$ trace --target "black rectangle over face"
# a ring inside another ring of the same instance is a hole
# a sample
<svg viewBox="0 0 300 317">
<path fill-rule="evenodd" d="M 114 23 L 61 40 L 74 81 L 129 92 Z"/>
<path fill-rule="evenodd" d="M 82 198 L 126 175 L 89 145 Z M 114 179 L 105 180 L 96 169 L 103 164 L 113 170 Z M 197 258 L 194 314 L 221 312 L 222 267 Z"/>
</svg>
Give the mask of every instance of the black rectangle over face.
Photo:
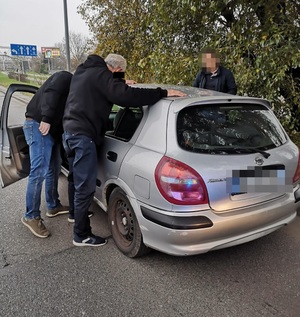
<svg viewBox="0 0 300 317">
<path fill-rule="evenodd" d="M 119 78 L 124 79 L 125 77 L 125 72 L 114 72 L 113 75 L 114 78 Z"/>
</svg>

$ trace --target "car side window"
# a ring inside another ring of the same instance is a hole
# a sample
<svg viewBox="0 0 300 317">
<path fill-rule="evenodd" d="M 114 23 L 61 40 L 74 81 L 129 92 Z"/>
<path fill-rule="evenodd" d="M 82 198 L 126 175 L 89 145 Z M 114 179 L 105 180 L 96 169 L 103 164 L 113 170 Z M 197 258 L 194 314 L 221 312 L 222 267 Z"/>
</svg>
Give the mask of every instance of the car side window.
<svg viewBox="0 0 300 317">
<path fill-rule="evenodd" d="M 26 107 L 29 102 L 33 96 L 35 94 L 31 93 L 19 92 L 14 92 L 10 101 L 10 104 L 8 112 L 7 121 L 7 125 L 10 129 L 10 127 L 19 126 L 23 125 L 25 118 Z"/>
<path fill-rule="evenodd" d="M 117 113 L 114 106 L 112 112 L 110 116 L 110 130 L 106 132 L 107 135 L 116 137 L 127 141 L 131 139 L 135 132 L 142 118 L 143 113 L 141 108 L 137 107 L 118 107 Z"/>
</svg>

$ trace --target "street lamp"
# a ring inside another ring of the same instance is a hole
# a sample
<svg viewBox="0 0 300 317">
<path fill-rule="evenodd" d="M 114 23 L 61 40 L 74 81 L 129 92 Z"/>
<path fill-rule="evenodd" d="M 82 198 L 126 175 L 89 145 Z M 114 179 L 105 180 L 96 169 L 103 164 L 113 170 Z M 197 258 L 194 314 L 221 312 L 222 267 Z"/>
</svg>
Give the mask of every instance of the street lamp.
<svg viewBox="0 0 300 317">
<path fill-rule="evenodd" d="M 65 38 L 66 46 L 67 64 L 67 70 L 70 71 L 70 54 L 69 37 L 68 21 L 67 6 L 67 0 L 63 0 L 64 4 L 64 14 L 65 32 Z"/>
</svg>

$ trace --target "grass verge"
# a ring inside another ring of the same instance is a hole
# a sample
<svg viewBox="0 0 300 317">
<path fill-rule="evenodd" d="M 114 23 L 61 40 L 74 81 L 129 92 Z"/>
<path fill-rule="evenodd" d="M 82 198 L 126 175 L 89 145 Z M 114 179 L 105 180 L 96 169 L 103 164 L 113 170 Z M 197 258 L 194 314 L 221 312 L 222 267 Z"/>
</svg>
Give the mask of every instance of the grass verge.
<svg viewBox="0 0 300 317">
<path fill-rule="evenodd" d="M 27 78 L 28 77 L 30 81 L 25 83 L 21 81 L 15 79 L 11 79 L 9 78 L 7 73 L 1 72 L 0 73 L 0 85 L 4 87 L 8 88 L 9 85 L 14 83 L 27 84 L 35 86 L 40 87 L 43 82 L 50 76 L 48 75 L 43 75 L 32 73 L 27 74 Z"/>
</svg>

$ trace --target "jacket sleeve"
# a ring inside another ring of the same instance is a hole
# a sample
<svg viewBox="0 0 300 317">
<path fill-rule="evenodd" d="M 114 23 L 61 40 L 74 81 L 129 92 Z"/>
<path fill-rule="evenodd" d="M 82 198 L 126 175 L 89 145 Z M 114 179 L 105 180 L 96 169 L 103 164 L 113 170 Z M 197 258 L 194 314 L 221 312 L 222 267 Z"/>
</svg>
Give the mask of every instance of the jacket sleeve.
<svg viewBox="0 0 300 317">
<path fill-rule="evenodd" d="M 235 79 L 232 72 L 228 70 L 227 69 L 226 75 L 226 79 L 227 93 L 231 94 L 236 95 L 237 92 L 237 88 L 236 84 Z"/>
<path fill-rule="evenodd" d="M 199 88 L 200 82 L 200 76 L 201 72 L 199 72 L 196 76 L 195 81 L 194 79 L 193 87 L 195 87 Z"/>
<path fill-rule="evenodd" d="M 64 77 L 64 74 L 60 74 L 53 77 L 44 91 L 41 102 L 41 107 L 42 121 L 46 122 L 51 124 L 56 116 L 58 107 L 65 106 L 61 104 L 62 96 L 68 93 L 70 81 L 70 77 Z"/>
<path fill-rule="evenodd" d="M 105 73 L 105 84 L 100 86 L 103 93 L 111 103 L 120 105 L 125 106 L 136 106 L 151 105 L 156 103 L 162 98 L 167 96 L 167 90 L 159 88 L 154 89 L 152 88 L 134 88 L 129 86 L 124 82 L 114 78 L 109 70 Z"/>
</svg>

